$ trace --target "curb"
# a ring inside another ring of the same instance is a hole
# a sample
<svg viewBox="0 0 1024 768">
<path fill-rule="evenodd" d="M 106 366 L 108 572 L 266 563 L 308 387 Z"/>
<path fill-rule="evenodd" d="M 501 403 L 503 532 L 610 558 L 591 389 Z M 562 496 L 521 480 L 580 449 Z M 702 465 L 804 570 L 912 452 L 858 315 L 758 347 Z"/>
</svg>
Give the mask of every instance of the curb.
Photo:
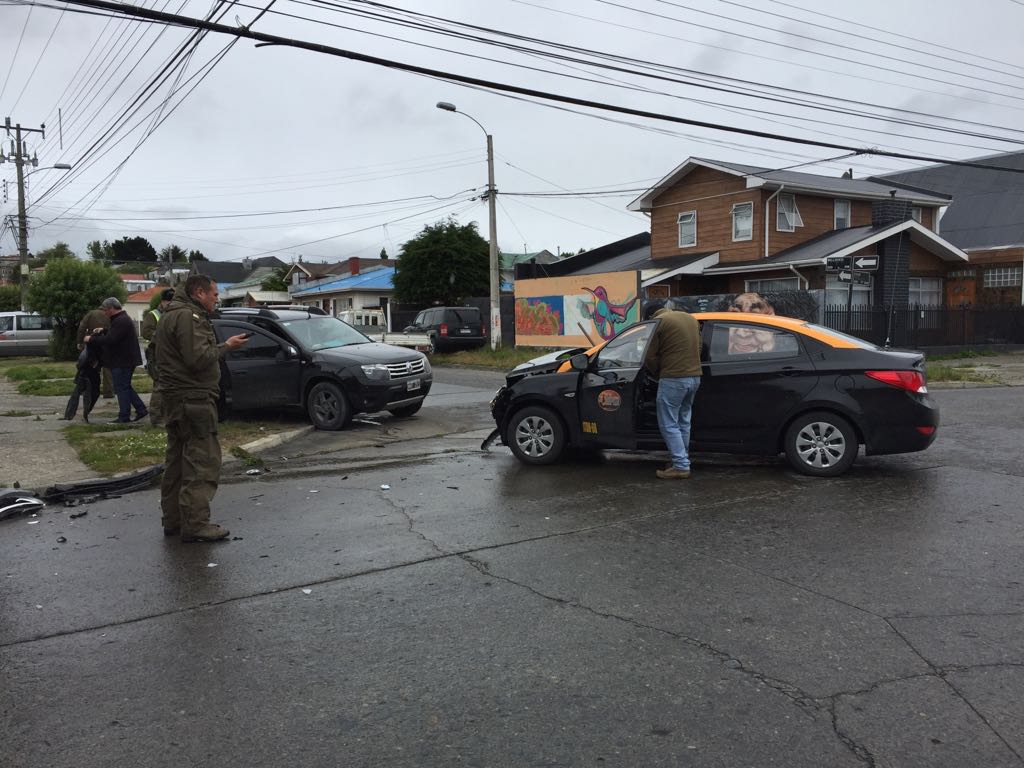
<svg viewBox="0 0 1024 768">
<path fill-rule="evenodd" d="M 284 443 L 297 438 L 302 437 L 312 432 L 315 428 L 311 425 L 301 428 L 277 433 L 260 438 L 238 446 L 240 449 L 249 453 L 256 453 L 276 447 Z M 240 460 L 233 456 L 224 457 L 223 464 Z"/>
</svg>

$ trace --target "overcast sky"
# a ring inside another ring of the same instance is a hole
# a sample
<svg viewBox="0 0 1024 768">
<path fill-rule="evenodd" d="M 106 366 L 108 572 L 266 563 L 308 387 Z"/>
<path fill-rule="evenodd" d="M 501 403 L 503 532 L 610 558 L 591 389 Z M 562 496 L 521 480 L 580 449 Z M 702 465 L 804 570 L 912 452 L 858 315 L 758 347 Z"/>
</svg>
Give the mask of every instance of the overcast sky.
<svg viewBox="0 0 1024 768">
<path fill-rule="evenodd" d="M 436 109 L 437 101 L 451 102 L 494 135 L 499 247 L 506 252 L 589 249 L 648 229 L 647 217 L 625 210 L 629 202 L 691 155 L 776 168 L 835 158 L 845 152 L 516 97 L 318 53 L 239 40 L 217 61 L 234 37 L 210 32 L 163 82 L 156 76 L 192 34 L 191 30 L 74 12 L 78 6 L 43 0 L 52 7 L 0 0 L 0 115 L 31 129 L 46 123 L 46 136 L 25 134 L 40 167 L 73 162 L 74 171 L 38 170 L 29 177 L 30 249 L 36 251 L 63 240 L 84 257 L 87 241 L 143 235 L 158 249 L 173 243 L 220 261 L 272 254 L 286 261 L 393 255 L 421 228 L 452 214 L 487 233 L 485 134 L 465 116 Z M 458 74 L 649 112 L 842 145 L 961 159 L 1021 149 L 1024 108 L 1024 0 L 975 0 L 966 14 L 962 0 L 863 0 L 854 4 L 801 0 L 390 0 L 385 5 L 343 0 L 277 0 L 252 29 Z M 197 18 L 213 12 L 228 26 L 248 25 L 266 5 L 147 0 L 146 6 Z M 803 170 L 837 176 L 850 167 L 858 177 L 919 164 L 863 155 L 803 166 Z M 9 181 L 0 214 L 17 214 L 14 164 L 3 163 L 0 177 Z M 0 238 L 0 253 L 17 253 L 10 226 Z M 614 191 L 582 198 L 578 192 Z"/>
</svg>

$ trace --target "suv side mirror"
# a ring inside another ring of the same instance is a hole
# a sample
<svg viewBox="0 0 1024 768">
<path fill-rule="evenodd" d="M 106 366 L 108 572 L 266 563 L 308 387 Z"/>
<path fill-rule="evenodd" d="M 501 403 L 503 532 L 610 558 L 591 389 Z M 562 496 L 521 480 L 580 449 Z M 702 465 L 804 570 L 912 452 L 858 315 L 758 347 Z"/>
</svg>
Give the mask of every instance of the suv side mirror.
<svg viewBox="0 0 1024 768">
<path fill-rule="evenodd" d="M 584 371 L 589 367 L 590 360 L 585 353 L 580 353 L 572 356 L 570 359 L 570 366 L 573 370 Z"/>
</svg>

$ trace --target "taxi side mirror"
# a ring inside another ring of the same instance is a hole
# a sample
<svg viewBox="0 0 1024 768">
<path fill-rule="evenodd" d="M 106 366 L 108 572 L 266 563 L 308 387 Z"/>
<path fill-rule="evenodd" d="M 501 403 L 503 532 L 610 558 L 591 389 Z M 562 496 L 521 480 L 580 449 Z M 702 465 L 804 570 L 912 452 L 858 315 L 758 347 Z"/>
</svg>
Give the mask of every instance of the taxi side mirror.
<svg viewBox="0 0 1024 768">
<path fill-rule="evenodd" d="M 570 367 L 575 370 L 584 371 L 588 368 L 590 361 L 587 355 L 582 353 L 571 356 L 570 361 Z"/>
</svg>

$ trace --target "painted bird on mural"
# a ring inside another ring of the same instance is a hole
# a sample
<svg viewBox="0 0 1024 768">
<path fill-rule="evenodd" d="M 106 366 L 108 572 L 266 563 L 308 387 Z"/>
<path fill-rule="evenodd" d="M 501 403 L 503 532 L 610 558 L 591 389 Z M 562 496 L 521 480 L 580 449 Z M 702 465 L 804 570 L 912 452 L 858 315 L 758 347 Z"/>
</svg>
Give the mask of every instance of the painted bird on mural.
<svg viewBox="0 0 1024 768">
<path fill-rule="evenodd" d="M 629 311 L 635 304 L 637 300 L 635 296 L 625 303 L 621 304 L 614 304 L 609 299 L 607 291 L 603 286 L 598 286 L 593 289 L 583 288 L 594 297 L 592 302 L 581 302 L 581 308 L 584 315 L 592 320 L 600 336 L 605 340 L 612 338 L 617 332 L 616 326 L 621 326 L 626 323 Z"/>
</svg>

